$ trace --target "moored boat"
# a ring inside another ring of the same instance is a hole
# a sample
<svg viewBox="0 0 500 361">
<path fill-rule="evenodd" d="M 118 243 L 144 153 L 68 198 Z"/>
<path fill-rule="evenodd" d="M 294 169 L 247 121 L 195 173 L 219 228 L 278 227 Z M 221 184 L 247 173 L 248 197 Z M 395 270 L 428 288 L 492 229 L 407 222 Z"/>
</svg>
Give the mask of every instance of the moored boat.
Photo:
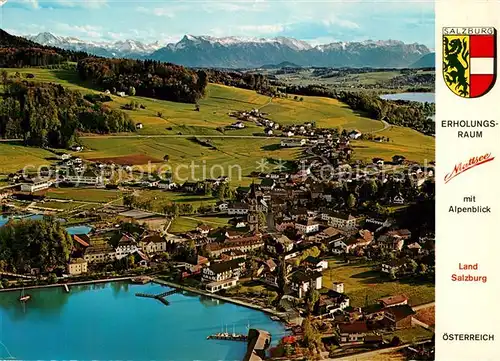
<svg viewBox="0 0 500 361">
<path fill-rule="evenodd" d="M 20 298 L 19 296 L 19 301 L 22 302 L 26 302 L 31 299 L 31 295 L 27 294 L 24 293 L 24 289 L 23 287 L 21 294 Z"/>
</svg>

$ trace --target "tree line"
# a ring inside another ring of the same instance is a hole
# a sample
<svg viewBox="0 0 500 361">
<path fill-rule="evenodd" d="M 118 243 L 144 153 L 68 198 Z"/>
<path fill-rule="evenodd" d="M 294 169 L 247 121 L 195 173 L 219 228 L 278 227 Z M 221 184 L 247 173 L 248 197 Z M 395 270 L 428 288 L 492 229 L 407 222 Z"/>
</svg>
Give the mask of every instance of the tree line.
<svg viewBox="0 0 500 361">
<path fill-rule="evenodd" d="M 127 92 L 133 87 L 135 95 L 179 102 L 195 103 L 205 94 L 205 90 L 208 83 L 208 76 L 204 70 L 195 71 L 173 64 L 150 60 L 114 59 L 108 59 L 92 57 L 80 60 L 77 65 L 78 74 L 82 80 L 89 81 L 103 89 Z"/>
<path fill-rule="evenodd" d="M 288 93 L 311 96 L 319 96 L 333 98 L 348 104 L 351 109 L 365 113 L 369 118 L 380 120 L 384 120 L 393 125 L 403 126 L 411 128 L 428 135 L 433 135 L 435 131 L 435 126 L 434 122 L 431 118 L 435 111 L 435 104 L 427 103 L 423 103 L 399 100 L 397 101 L 392 101 L 381 99 L 378 95 L 364 92 L 354 92 L 333 90 L 319 85 L 309 85 L 305 86 L 295 85 L 290 85 L 276 89 L 284 93 Z"/>
<path fill-rule="evenodd" d="M 12 79 L 3 70 L 2 77 L 4 92 L 0 100 L 0 136 L 6 138 L 22 138 L 26 145 L 45 147 L 56 147 L 67 148 L 77 141 L 77 132 L 100 133 L 130 132 L 135 130 L 135 125 L 126 113 L 112 109 L 98 101 L 93 102 L 86 100 L 82 94 L 76 91 L 69 90 L 60 85 L 48 83 L 34 83 L 16 78 Z"/>
<path fill-rule="evenodd" d="M 72 247 L 72 239 L 61 223 L 52 217 L 46 217 L 41 220 L 17 220 L 8 222 L 7 224 L 0 228 L 0 270 L 16 273 L 27 273 L 34 268 L 38 268 L 43 272 L 50 272 L 59 267 L 66 267 Z"/>
<path fill-rule="evenodd" d="M 258 91 L 267 90 L 269 87 L 269 81 L 267 77 L 263 74 L 251 73 L 245 73 L 234 71 L 225 71 L 214 69 L 204 69 L 208 76 L 209 82 L 220 84 Z"/>
<path fill-rule="evenodd" d="M 55 47 L 45 46 L 36 43 L 21 37 L 14 36 L 0 29 L 0 67 L 12 67 L 16 68 L 34 66 L 40 66 L 55 65 L 65 63 L 69 61 L 74 62 L 84 58 L 89 57 L 88 53 L 77 51 L 66 50 Z"/>
</svg>

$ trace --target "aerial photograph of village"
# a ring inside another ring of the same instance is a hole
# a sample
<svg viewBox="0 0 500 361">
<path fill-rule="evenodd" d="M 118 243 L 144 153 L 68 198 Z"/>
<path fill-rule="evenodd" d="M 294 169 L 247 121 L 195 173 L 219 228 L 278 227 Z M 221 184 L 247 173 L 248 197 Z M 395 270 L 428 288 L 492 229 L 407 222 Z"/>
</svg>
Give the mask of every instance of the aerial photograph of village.
<svg viewBox="0 0 500 361">
<path fill-rule="evenodd" d="M 357 1 L 353 2 L 244 0 L 234 1 L 1 0 L 0 7 L 0 360 L 53 360 L 214 361 L 311 360 L 376 361 L 434 360 L 435 296 L 435 137 L 434 2 Z"/>
</svg>

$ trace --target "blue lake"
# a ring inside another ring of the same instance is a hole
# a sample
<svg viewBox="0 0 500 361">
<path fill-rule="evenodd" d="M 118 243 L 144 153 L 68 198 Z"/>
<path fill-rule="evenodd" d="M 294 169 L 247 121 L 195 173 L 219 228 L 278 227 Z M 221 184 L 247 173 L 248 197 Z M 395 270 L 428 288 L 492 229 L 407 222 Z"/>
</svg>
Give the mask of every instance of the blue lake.
<svg viewBox="0 0 500 361">
<path fill-rule="evenodd" d="M 26 218 L 35 220 L 44 218 L 42 217 L 44 216 L 37 214 L 32 214 L 34 215 L 29 215 L 11 216 L 6 216 L 0 215 L 0 226 L 2 226 L 6 224 L 10 219 L 22 219 Z"/>
<path fill-rule="evenodd" d="M 91 232 L 92 228 L 89 226 L 83 225 L 79 225 L 81 226 L 71 226 L 66 228 L 67 232 L 71 235 L 76 234 L 87 234 Z"/>
<path fill-rule="evenodd" d="M 86 234 L 90 233 L 92 229 L 90 226 L 84 225 L 79 225 L 77 226 L 72 226 L 66 227 L 67 232 L 72 235 L 75 234 Z M 37 215 L 30 215 L 20 216 L 8 217 L 1 215 L 0 216 L 0 227 L 4 225 L 12 218 L 18 219 L 27 218 L 36 220 L 37 219 L 42 219 L 44 215 L 40 215 L 36 214 Z M 60 219 L 61 223 L 66 221 L 64 219 Z"/>
<path fill-rule="evenodd" d="M 123 282 L 70 287 L 71 291 L 68 295 L 60 287 L 27 291 L 33 298 L 24 306 L 17 300 L 19 292 L 0 293 L 0 359 L 10 357 L 21 360 L 153 360 L 192 361 L 241 360 L 246 350 L 246 342 L 206 340 L 207 335 L 219 332 L 226 324 L 230 333 L 235 326 L 235 332 L 246 333 L 248 324 L 253 328 L 261 328 L 271 332 L 274 344 L 286 333 L 281 323 L 272 321 L 269 316 L 261 312 L 190 293 L 175 294 L 167 298 L 171 303 L 168 307 L 156 300 L 136 297 L 135 292 L 160 293 L 169 289 L 158 284 L 134 285 Z"/>
<path fill-rule="evenodd" d="M 410 92 L 406 93 L 401 93 L 389 94 L 381 95 L 380 98 L 387 100 L 399 100 L 414 101 L 424 103 L 426 102 L 431 103 L 435 103 L 435 93 L 425 92 Z"/>
</svg>

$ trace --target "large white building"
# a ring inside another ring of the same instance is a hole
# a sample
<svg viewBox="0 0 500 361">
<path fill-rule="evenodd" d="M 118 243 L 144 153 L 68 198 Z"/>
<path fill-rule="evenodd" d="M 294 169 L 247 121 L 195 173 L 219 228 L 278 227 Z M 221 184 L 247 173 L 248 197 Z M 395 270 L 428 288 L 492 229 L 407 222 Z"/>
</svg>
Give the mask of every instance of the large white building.
<svg viewBox="0 0 500 361">
<path fill-rule="evenodd" d="M 144 238 L 139 242 L 139 246 L 142 250 L 148 254 L 152 254 L 164 252 L 166 251 L 166 240 L 162 237 L 158 235 L 151 235 Z"/>
<path fill-rule="evenodd" d="M 63 178 L 66 182 L 74 184 L 96 185 L 103 185 L 103 177 L 97 174 L 93 171 L 88 169 L 82 172 L 78 172 L 70 168 Z"/>
<path fill-rule="evenodd" d="M 332 227 L 348 231 L 351 230 L 355 230 L 358 222 L 361 219 L 358 217 L 356 217 L 350 214 L 346 214 L 333 212 L 331 213 L 321 213 L 321 219 L 326 222 Z"/>
<path fill-rule="evenodd" d="M 21 184 L 21 191 L 28 192 L 32 193 L 35 192 L 49 188 L 51 183 L 48 180 L 40 178 L 34 178 L 29 180 L 28 181 L 27 179 L 25 183 Z"/>
<path fill-rule="evenodd" d="M 229 204 L 227 209 L 228 215 L 244 215 L 248 214 L 250 208 L 248 204 L 239 202 L 237 202 Z"/>
<path fill-rule="evenodd" d="M 232 278 L 238 280 L 241 274 L 242 269 L 245 263 L 245 259 L 241 258 L 238 258 L 225 262 L 211 263 L 209 267 L 203 268 L 202 275 L 202 280 L 209 283 L 214 282 L 218 282 L 228 280 Z"/>
<path fill-rule="evenodd" d="M 318 290 L 322 288 L 322 274 L 315 271 L 311 272 L 299 270 L 290 275 L 290 285 L 293 291 L 297 292 L 298 298 L 303 298 L 308 290 L 312 287 L 313 289 Z"/>
<path fill-rule="evenodd" d="M 138 247 L 137 243 L 133 237 L 127 235 L 123 235 L 119 241 L 117 246 L 115 250 L 116 254 L 116 259 L 121 259 L 125 257 L 138 251 Z"/>
<path fill-rule="evenodd" d="M 307 219 L 309 220 L 299 220 L 295 223 L 295 227 L 297 230 L 303 234 L 307 234 L 317 232 L 319 231 L 319 223 L 311 219 Z"/>
</svg>

